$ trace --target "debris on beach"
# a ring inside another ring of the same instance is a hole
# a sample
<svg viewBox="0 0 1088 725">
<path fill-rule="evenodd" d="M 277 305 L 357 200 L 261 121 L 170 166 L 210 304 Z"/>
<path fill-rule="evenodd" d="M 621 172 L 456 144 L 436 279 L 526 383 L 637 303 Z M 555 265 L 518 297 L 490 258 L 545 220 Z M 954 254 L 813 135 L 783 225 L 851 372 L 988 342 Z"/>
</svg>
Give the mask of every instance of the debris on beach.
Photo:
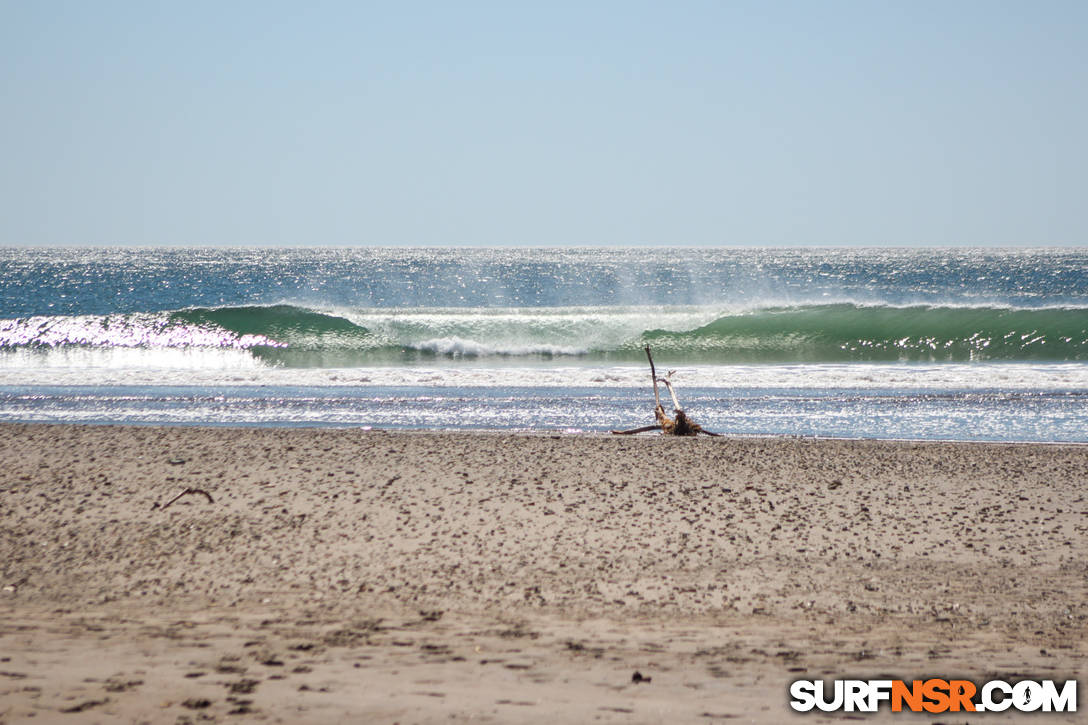
<svg viewBox="0 0 1088 725">
<path fill-rule="evenodd" d="M 186 488 L 185 490 L 178 494 L 161 506 L 157 502 L 152 505 L 152 510 L 164 510 L 167 508 L 183 496 L 192 494 L 204 496 L 209 503 L 214 503 L 214 500 L 210 493 L 202 489 L 192 488 Z"/>
<path fill-rule="evenodd" d="M 626 430 L 612 430 L 612 434 L 627 435 L 659 430 L 665 435 L 686 436 L 696 436 L 702 434 L 713 436 L 722 435 L 704 429 L 686 414 L 681 407 L 672 385 L 671 378 L 675 371 L 668 371 L 664 377 L 658 378 L 649 345 L 644 348 L 647 355 L 650 367 L 655 399 L 654 415 L 657 422 L 652 425 Z M 659 382 L 665 385 L 669 392 L 674 406 L 672 419 L 666 414 L 661 403 L 658 385 Z"/>
</svg>

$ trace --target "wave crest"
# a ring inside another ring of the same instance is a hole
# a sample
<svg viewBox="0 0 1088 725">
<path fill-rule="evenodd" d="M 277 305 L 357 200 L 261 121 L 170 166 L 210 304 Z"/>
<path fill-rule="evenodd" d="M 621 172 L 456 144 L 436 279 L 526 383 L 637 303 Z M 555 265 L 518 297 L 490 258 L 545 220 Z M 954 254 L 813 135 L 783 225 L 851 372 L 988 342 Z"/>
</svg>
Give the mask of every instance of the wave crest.
<svg viewBox="0 0 1088 725">
<path fill-rule="evenodd" d="M 699 308 L 593 308 L 425 309 L 320 311 L 294 305 L 240 306 L 101 316 L 42 316 L 0 321 L 0 349 L 27 351 L 64 348 L 241 349 L 267 363 L 295 367 L 351 367 L 434 358 L 535 358 L 578 357 L 604 361 L 641 361 L 646 343 L 678 360 L 695 363 L 950 361 L 1088 361 L 1088 309 L 868 305 L 837 303 L 833 304 L 767 307 L 734 311 Z"/>
</svg>

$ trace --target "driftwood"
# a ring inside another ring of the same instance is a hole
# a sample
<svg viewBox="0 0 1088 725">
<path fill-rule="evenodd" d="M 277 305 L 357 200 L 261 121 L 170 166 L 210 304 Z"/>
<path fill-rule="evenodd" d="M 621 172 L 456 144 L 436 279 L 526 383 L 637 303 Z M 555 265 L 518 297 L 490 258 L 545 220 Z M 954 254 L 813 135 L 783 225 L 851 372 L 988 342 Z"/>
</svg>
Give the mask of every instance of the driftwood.
<svg viewBox="0 0 1088 725">
<path fill-rule="evenodd" d="M 669 371 L 664 377 L 659 378 L 656 373 L 656 368 L 648 344 L 645 348 L 649 363 L 655 399 L 655 407 L 654 412 L 656 424 L 628 430 L 612 430 L 612 434 L 628 435 L 658 430 L 667 435 L 686 436 L 694 436 L 701 434 L 712 436 L 722 435 L 705 430 L 687 415 L 680 405 L 671 382 L 671 377 L 674 371 Z M 668 391 L 672 400 L 674 408 L 672 419 L 666 414 L 661 402 L 658 383 L 664 384 Z"/>
<path fill-rule="evenodd" d="M 214 503 L 212 496 L 206 491 L 202 489 L 192 488 L 187 488 L 160 507 L 158 503 L 154 504 L 151 510 L 159 509 L 164 510 L 180 498 L 188 494 L 197 494 L 205 496 L 209 503 Z"/>
</svg>

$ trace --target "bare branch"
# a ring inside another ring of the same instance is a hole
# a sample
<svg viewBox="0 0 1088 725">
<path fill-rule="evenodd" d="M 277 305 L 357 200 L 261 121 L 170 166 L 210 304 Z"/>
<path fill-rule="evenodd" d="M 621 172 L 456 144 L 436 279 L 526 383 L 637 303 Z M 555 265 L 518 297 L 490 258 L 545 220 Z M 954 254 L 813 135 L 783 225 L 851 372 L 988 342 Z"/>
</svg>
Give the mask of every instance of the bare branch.
<svg viewBox="0 0 1088 725">
<path fill-rule="evenodd" d="M 646 345 L 644 349 L 647 355 L 650 367 L 655 399 L 654 414 L 657 424 L 624 431 L 612 430 L 613 434 L 628 435 L 660 429 L 664 435 L 695 436 L 702 434 L 717 437 L 721 435 L 705 430 L 693 420 L 689 418 L 681 407 L 671 381 L 671 377 L 675 371 L 668 371 L 663 378 L 658 378 L 650 347 Z M 658 382 L 664 384 L 668 390 L 674 406 L 674 418 L 669 418 L 661 404 Z"/>
<path fill-rule="evenodd" d="M 661 381 L 667 388 L 672 398 L 674 406 L 674 410 L 680 410 L 681 408 L 674 390 L 671 383 L 671 376 L 674 371 L 670 371 Z"/>
<path fill-rule="evenodd" d="M 209 503 L 214 503 L 212 496 L 206 491 L 202 489 L 191 488 L 187 488 L 169 501 L 161 506 L 161 510 L 164 510 L 180 498 L 188 494 L 197 494 L 205 496 Z M 160 508 L 157 502 L 152 509 Z"/>
<path fill-rule="evenodd" d="M 661 428 L 659 424 L 654 424 L 652 425 L 644 426 L 639 428 L 627 430 L 612 430 L 611 433 L 618 435 L 629 435 L 658 430 Z"/>
<path fill-rule="evenodd" d="M 651 376 L 655 398 L 655 403 L 657 408 L 661 408 L 658 386 L 658 381 L 654 364 L 651 353 L 650 346 L 646 345 L 644 348 L 648 358 L 651 370 Z"/>
</svg>

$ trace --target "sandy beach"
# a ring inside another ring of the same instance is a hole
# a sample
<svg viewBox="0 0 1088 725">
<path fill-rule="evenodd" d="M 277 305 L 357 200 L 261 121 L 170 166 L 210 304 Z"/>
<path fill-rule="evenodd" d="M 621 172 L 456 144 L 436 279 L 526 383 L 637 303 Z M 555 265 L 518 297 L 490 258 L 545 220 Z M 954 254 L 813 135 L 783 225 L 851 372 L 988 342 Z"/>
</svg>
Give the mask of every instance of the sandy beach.
<svg viewBox="0 0 1088 725">
<path fill-rule="evenodd" d="M 1 424 L 0 437 L 0 723 L 189 722 L 727 722 L 838 721 L 848 715 L 791 712 L 787 684 L 798 678 L 957 676 L 971 681 L 1084 678 L 1088 642 L 1088 446 L 557 435 Z M 852 719 L 915 722 L 976 722 L 962 713 L 917 716 L 884 712 Z M 1080 713 L 1045 715 L 1045 722 L 1083 722 Z M 986 722 L 1013 722 L 1024 716 L 1009 712 L 977 718 Z"/>
</svg>

